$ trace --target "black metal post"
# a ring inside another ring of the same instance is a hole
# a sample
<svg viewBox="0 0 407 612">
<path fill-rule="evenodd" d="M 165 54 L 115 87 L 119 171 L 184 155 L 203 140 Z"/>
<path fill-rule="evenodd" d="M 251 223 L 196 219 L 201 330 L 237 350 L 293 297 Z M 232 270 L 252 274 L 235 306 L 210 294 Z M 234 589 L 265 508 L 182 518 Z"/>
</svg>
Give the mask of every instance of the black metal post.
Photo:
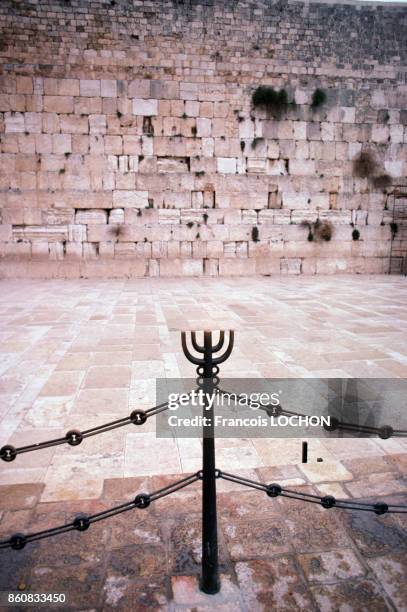
<svg viewBox="0 0 407 612">
<path fill-rule="evenodd" d="M 308 461 L 308 442 L 304 441 L 302 443 L 302 463 L 307 463 Z"/>
<path fill-rule="evenodd" d="M 204 340 L 203 388 L 205 396 L 203 415 L 205 417 L 203 429 L 203 468 L 202 491 L 202 572 L 200 587 L 203 592 L 210 594 L 216 594 L 220 589 L 218 565 L 217 511 L 216 496 L 215 459 L 214 416 L 213 402 L 210 408 L 207 398 L 214 394 L 212 351 L 212 332 L 204 331 Z"/>
<path fill-rule="evenodd" d="M 194 350 L 203 355 L 203 359 L 192 355 L 187 346 L 186 333 L 182 332 L 181 338 L 183 351 L 188 360 L 197 365 L 198 385 L 204 393 L 203 457 L 202 480 L 202 570 L 200 582 L 200 589 L 207 594 L 216 594 L 220 589 L 218 558 L 216 483 L 215 443 L 214 402 L 209 403 L 208 398 L 212 398 L 219 381 L 218 375 L 219 371 L 218 365 L 228 359 L 232 351 L 234 342 L 234 333 L 231 329 L 226 350 L 219 355 L 219 351 L 223 349 L 225 337 L 225 331 L 220 331 L 219 341 L 213 346 L 212 341 L 212 332 L 205 330 L 203 345 L 198 344 L 195 332 L 191 332 L 191 342 Z"/>
</svg>

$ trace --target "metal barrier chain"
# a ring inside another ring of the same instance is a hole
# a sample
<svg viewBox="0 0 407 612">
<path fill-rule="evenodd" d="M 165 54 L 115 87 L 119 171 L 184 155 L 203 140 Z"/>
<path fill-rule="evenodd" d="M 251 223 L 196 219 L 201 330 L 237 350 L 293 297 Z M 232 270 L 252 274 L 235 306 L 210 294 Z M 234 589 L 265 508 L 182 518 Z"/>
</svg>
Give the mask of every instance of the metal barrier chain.
<svg viewBox="0 0 407 612">
<path fill-rule="evenodd" d="M 390 426 L 386 425 L 379 427 L 361 425 L 339 421 L 336 417 L 332 417 L 330 426 L 324 424 L 323 427 L 326 431 L 333 431 L 337 430 L 352 431 L 360 433 L 365 433 L 376 434 L 382 439 L 388 439 L 394 436 L 399 437 L 407 436 L 407 430 L 400 430 L 394 429 Z M 286 415 L 303 417 L 308 415 L 285 409 L 284 410 L 280 404 L 276 406 L 263 405 L 256 408 L 263 410 L 270 416 Z M 235 396 L 237 401 L 242 400 L 243 396 L 235 394 L 234 392 L 228 392 L 221 389 L 216 390 L 222 395 Z M 244 400 L 249 407 L 253 404 L 250 399 L 245 397 Z"/>
<path fill-rule="evenodd" d="M 122 427 L 129 424 L 142 425 L 147 421 L 147 419 L 168 409 L 168 402 L 165 402 L 149 409 L 145 411 L 141 410 L 133 410 L 129 416 L 88 429 L 82 431 L 74 429 L 68 431 L 64 437 L 57 438 L 16 448 L 11 445 L 5 445 L 0 450 L 0 457 L 3 461 L 10 462 L 14 460 L 18 454 L 30 452 L 64 444 L 68 444 L 72 446 L 77 446 L 86 438 L 96 435 Z"/>
<path fill-rule="evenodd" d="M 342 499 L 337 499 L 333 496 L 319 496 L 289 489 L 283 488 L 278 483 L 266 484 L 217 470 L 217 477 L 252 488 L 263 491 L 270 497 L 275 497 L 280 496 L 310 503 L 316 503 L 327 509 L 335 507 L 341 509 L 352 510 L 371 511 L 378 515 L 382 515 L 388 513 L 407 513 L 407 505 L 389 504 L 382 502 L 371 503 L 363 502 L 353 499 L 346 500 Z"/>
<path fill-rule="evenodd" d="M 17 533 L 11 536 L 8 540 L 0 541 L 0 549 L 9 548 L 20 550 L 28 543 L 75 530 L 81 531 L 85 531 L 94 523 L 136 508 L 143 509 L 147 508 L 151 503 L 165 496 L 175 492 L 193 483 L 202 478 L 202 471 L 198 472 L 157 490 L 150 494 L 146 493 L 141 493 L 135 496 L 134 500 L 110 508 L 92 515 L 81 514 L 75 517 L 73 521 L 67 524 L 58 526 L 45 530 L 29 534 Z"/>
</svg>

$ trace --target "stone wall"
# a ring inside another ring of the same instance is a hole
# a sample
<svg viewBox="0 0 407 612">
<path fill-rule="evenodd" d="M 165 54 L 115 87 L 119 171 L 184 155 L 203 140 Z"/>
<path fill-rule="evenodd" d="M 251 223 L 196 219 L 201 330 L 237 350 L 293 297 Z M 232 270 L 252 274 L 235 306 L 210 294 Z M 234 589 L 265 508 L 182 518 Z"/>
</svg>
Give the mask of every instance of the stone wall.
<svg viewBox="0 0 407 612">
<path fill-rule="evenodd" d="M 406 166 L 407 115 L 406 52 L 407 10 L 403 5 L 282 1 L 160 0 L 2 0 L 0 7 L 0 206 L 0 274 L 7 277 L 143 276 L 387 272 L 389 261 L 393 204 L 407 197 Z M 253 107 L 252 93 L 264 84 L 286 92 L 289 104 L 277 113 Z M 377 165 L 371 177 L 355 177 L 355 160 L 367 150 Z M 328 96 L 322 106 L 312 109 L 312 96 L 318 88 Z"/>
</svg>

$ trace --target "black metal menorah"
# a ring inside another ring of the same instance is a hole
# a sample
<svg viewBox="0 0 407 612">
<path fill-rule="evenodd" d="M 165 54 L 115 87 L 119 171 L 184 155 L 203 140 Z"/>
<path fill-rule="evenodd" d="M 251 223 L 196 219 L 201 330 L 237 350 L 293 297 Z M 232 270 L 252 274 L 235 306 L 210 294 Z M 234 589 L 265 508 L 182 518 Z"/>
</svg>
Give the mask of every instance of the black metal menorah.
<svg viewBox="0 0 407 612">
<path fill-rule="evenodd" d="M 186 333 L 182 332 L 181 338 L 183 351 L 188 360 L 197 366 L 197 386 L 204 391 L 204 408 L 203 435 L 202 486 L 202 572 L 200 584 L 201 590 L 209 594 L 216 594 L 220 589 L 218 565 L 217 508 L 216 493 L 215 431 L 214 422 L 214 402 L 209 404 L 207 398 L 213 395 L 219 383 L 219 365 L 229 357 L 233 349 L 234 339 L 234 332 L 230 331 L 226 350 L 222 353 L 225 343 L 225 332 L 221 330 L 219 340 L 214 346 L 211 331 L 204 331 L 203 338 L 203 345 L 198 344 L 195 331 L 190 333 L 191 343 L 196 352 L 203 356 L 198 358 L 191 354 L 187 345 Z"/>
<path fill-rule="evenodd" d="M 232 352 L 234 341 L 234 332 L 230 331 L 226 347 L 224 330 L 219 332 L 219 341 L 213 344 L 212 331 L 203 331 L 203 345 L 198 343 L 196 332 L 192 331 L 189 339 L 192 346 L 199 356 L 194 356 L 188 348 L 186 332 L 182 332 L 181 337 L 183 351 L 188 360 L 197 366 L 197 383 L 199 388 L 203 390 L 203 448 L 202 469 L 151 493 L 139 493 L 132 500 L 91 515 L 80 514 L 68 523 L 32 533 L 15 533 L 5 540 L 0 541 L 0 549 L 10 548 L 16 550 L 21 550 L 29 543 L 75 530 L 83 532 L 97 522 L 134 509 L 147 509 L 152 502 L 178 491 L 202 479 L 202 559 L 200 589 L 207 594 L 216 594 L 220 589 L 218 558 L 216 479 L 221 478 L 265 493 L 271 499 L 279 496 L 320 505 L 326 509 L 334 508 L 348 510 L 370 511 L 378 515 L 390 513 L 407 513 L 407 505 L 379 501 L 375 503 L 361 501 L 356 499 L 338 499 L 330 495 L 322 496 L 284 488 L 278 483 L 266 484 L 216 469 L 214 403 L 207 400 L 215 393 L 224 394 L 218 387 L 219 381 L 219 365 L 228 359 Z M 141 426 L 150 418 L 167 410 L 169 406 L 168 400 L 145 411 L 137 409 L 125 417 L 84 430 L 71 429 L 62 437 L 18 447 L 8 444 L 0 448 L 0 459 L 6 462 L 12 462 L 21 454 L 64 444 L 76 447 L 89 437 L 128 425 Z M 396 430 L 388 426 L 379 428 L 369 427 L 366 433 L 386 437 L 407 435 L 406 430 Z M 337 421 L 332 429 L 355 429 L 355 425 Z M 279 413 L 294 414 L 286 410 L 279 406 Z M 357 431 L 364 431 L 359 426 Z"/>
</svg>

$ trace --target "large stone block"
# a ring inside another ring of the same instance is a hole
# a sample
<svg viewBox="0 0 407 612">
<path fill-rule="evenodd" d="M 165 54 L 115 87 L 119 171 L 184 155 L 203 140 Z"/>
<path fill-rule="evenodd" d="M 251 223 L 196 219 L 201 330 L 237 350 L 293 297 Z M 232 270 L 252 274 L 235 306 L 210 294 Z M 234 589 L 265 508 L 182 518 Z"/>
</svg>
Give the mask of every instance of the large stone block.
<svg viewBox="0 0 407 612">
<path fill-rule="evenodd" d="M 75 218 L 75 223 L 80 224 L 107 224 L 107 210 L 101 210 L 93 209 L 91 210 L 81 210 L 76 213 Z"/>
<path fill-rule="evenodd" d="M 154 116 L 158 114 L 158 99 L 133 99 L 133 114 L 137 115 L 148 116 Z"/>
<path fill-rule="evenodd" d="M 223 158 L 221 157 L 217 159 L 217 169 L 219 173 L 226 174 L 232 174 L 236 173 L 237 168 L 236 159 L 234 158 Z"/>
<path fill-rule="evenodd" d="M 20 113 L 14 113 L 5 112 L 5 134 L 14 133 L 22 133 L 25 131 L 25 127 L 24 114 Z"/>
<path fill-rule="evenodd" d="M 71 96 L 44 96 L 44 111 L 52 113 L 74 113 L 74 98 Z"/>
<path fill-rule="evenodd" d="M 243 276 L 247 275 L 249 276 L 254 274 L 256 270 L 256 264 L 254 259 L 242 259 L 236 258 L 232 259 L 224 258 L 219 258 L 219 276 Z"/>
<path fill-rule="evenodd" d="M 147 191 L 117 190 L 113 192 L 113 208 L 125 208 L 129 207 L 134 208 L 146 208 L 149 206 L 148 195 Z"/>
</svg>

